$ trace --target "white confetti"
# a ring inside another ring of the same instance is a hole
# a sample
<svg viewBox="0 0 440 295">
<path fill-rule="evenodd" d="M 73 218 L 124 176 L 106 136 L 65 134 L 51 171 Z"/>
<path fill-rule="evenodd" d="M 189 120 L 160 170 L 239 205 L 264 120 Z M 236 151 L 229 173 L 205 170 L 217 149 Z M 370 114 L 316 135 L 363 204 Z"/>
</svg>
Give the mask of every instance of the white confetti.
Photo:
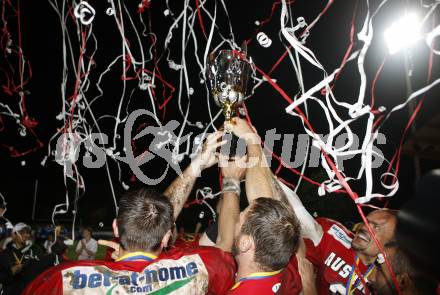
<svg viewBox="0 0 440 295">
<path fill-rule="evenodd" d="M 271 47 L 272 41 L 264 32 L 259 32 L 257 35 L 257 40 L 260 45 L 265 48 Z"/>
</svg>

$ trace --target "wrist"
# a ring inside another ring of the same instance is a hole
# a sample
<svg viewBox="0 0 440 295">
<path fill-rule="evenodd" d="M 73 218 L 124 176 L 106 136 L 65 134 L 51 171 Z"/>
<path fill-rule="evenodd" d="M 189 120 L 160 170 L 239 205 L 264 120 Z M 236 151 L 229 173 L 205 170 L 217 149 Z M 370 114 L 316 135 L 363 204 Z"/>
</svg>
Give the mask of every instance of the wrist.
<svg viewBox="0 0 440 295">
<path fill-rule="evenodd" d="M 204 169 L 200 156 L 199 154 L 198 156 L 191 161 L 189 168 L 190 175 L 194 177 L 199 177 Z"/>
<path fill-rule="evenodd" d="M 252 133 L 248 133 L 243 136 L 243 138 L 248 146 L 253 145 L 260 145 L 261 141 L 260 136 L 259 138 L 258 134 L 251 132 Z"/>
<path fill-rule="evenodd" d="M 261 145 L 259 144 L 247 144 L 247 153 L 248 159 L 253 158 L 258 158 L 260 162 L 262 155 L 263 157 L 263 150 Z"/>
<path fill-rule="evenodd" d="M 230 177 L 224 177 L 222 181 L 222 191 L 223 193 L 230 192 L 237 194 L 239 197 L 241 192 L 240 184 L 240 180 L 236 179 L 238 178 Z"/>
</svg>

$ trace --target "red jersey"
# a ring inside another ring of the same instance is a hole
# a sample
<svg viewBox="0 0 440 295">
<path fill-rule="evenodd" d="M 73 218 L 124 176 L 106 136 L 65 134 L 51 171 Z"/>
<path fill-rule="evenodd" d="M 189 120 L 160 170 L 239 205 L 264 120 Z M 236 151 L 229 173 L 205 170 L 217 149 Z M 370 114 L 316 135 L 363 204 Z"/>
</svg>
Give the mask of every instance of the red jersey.
<svg viewBox="0 0 440 295">
<path fill-rule="evenodd" d="M 370 294 L 369 291 L 361 281 L 367 282 L 367 278 L 375 265 L 368 266 L 364 265 L 357 257 L 356 253 L 351 247 L 351 242 L 353 238 L 353 233 L 348 230 L 342 225 L 336 221 L 324 218 L 317 218 L 316 221 L 322 226 L 323 236 L 316 248 L 311 240 L 305 240 L 307 248 L 307 258 L 317 269 L 317 276 L 316 281 L 318 294 L 344 294 L 347 287 L 353 290 L 352 294 Z"/>
<path fill-rule="evenodd" d="M 275 272 L 255 273 L 243 278 L 234 285 L 228 294 L 232 295 L 245 294 L 286 294 L 293 295 L 300 294 L 302 289 L 301 280 L 298 270 L 298 266 L 296 256 L 293 255 L 288 265 L 284 270 Z"/>
<path fill-rule="evenodd" d="M 181 235 L 179 234 L 174 244 L 171 248 L 176 248 L 174 247 L 181 248 L 195 247 L 199 246 L 200 235 L 196 234 L 197 235 L 191 234 L 185 234 Z M 107 247 L 104 258 L 102 259 L 105 261 L 113 261 L 115 260 L 111 257 L 114 251 L 114 249 L 110 247 Z M 119 238 L 116 238 L 116 237 L 111 240 L 116 243 L 119 243 Z"/>
<path fill-rule="evenodd" d="M 196 247 L 199 245 L 200 235 L 198 234 L 179 234 L 174 244 L 174 247 Z"/>
<path fill-rule="evenodd" d="M 157 257 L 142 252 L 132 253 L 115 262 L 101 261 L 80 261 L 64 263 L 52 268 L 38 276 L 24 291 L 22 295 L 89 294 L 146 294 L 150 293 L 161 294 L 168 294 L 175 291 L 180 294 L 225 294 L 233 283 L 236 270 L 234 261 L 231 254 L 214 247 L 185 248 L 176 248 Z"/>
</svg>

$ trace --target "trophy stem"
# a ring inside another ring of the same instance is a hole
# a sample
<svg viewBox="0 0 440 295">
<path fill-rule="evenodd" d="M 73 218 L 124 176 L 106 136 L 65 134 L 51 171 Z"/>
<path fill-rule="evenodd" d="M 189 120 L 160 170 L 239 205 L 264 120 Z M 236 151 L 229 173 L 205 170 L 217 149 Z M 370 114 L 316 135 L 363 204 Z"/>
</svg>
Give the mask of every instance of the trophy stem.
<svg viewBox="0 0 440 295">
<path fill-rule="evenodd" d="M 229 125 L 225 125 L 224 130 L 225 133 L 227 134 L 231 134 L 232 132 L 231 127 L 230 129 Z M 227 122 L 230 120 L 225 120 L 225 122 Z"/>
<path fill-rule="evenodd" d="M 233 105 L 233 103 L 226 101 L 223 105 L 223 112 L 226 121 L 230 121 L 232 118 L 234 114 Z"/>
</svg>

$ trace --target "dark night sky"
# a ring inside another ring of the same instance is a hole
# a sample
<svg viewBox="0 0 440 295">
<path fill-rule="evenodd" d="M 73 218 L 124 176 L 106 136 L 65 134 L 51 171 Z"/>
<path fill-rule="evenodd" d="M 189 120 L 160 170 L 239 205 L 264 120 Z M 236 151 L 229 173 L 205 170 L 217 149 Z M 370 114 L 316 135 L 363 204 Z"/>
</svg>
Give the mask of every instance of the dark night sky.
<svg viewBox="0 0 440 295">
<path fill-rule="evenodd" d="M 47 152 L 47 143 L 61 123 L 55 119 L 61 108 L 60 86 L 62 75 L 62 55 L 60 23 L 54 11 L 46 1 L 21 1 L 21 27 L 24 53 L 31 62 L 33 75 L 28 88 L 27 110 L 39 123 L 35 130 L 45 147 L 21 158 L 11 158 L 6 148 L 0 151 L 3 169 L 0 188 L 8 203 L 8 216 L 13 222 L 30 221 L 31 216 L 35 183 L 38 179 L 38 186 L 36 220 L 49 221 L 54 205 L 64 202 L 66 188 L 63 182 L 63 167 L 50 159 L 44 167 L 40 164 Z M 349 32 L 354 9 L 356 32 L 360 30 L 365 14 L 365 1 L 337 0 L 312 30 L 306 44 L 315 54 L 329 72 L 339 65 L 349 44 Z M 280 5 L 276 6 L 272 20 L 262 29 L 274 41 L 271 47 L 263 48 L 255 40 L 256 21 L 269 17 L 273 1 L 225 1 L 237 42 L 252 38 L 248 48 L 248 53 L 259 67 L 267 72 L 283 52 L 283 45 L 277 37 L 280 24 Z M 286 114 L 283 109 L 288 105 L 270 85 L 265 84 L 246 102 L 250 115 L 260 134 L 272 128 L 277 128 L 278 133 L 303 133 L 299 119 Z M 107 228 L 114 216 L 114 208 L 105 168 L 97 169 L 81 169 L 86 189 L 78 203 L 80 221 L 96 228 L 101 221 Z M 97 37 L 98 50 L 95 57 L 96 66 L 90 74 L 91 85 L 88 95 L 92 97 L 97 94 L 96 82 L 111 60 L 122 52 L 120 36 L 113 19 L 105 13 L 107 1 L 89 0 L 97 12 L 94 22 L 93 31 Z M 376 104 L 390 108 L 404 101 L 405 97 L 404 71 L 402 54 L 388 57 L 376 89 Z M 375 37 L 367 55 L 366 69 L 369 82 L 365 101 L 369 102 L 372 78 L 386 54 L 382 32 L 395 18 L 403 13 L 403 1 L 390 0 L 374 21 Z M 320 213 L 344 220 L 357 220 L 352 203 L 345 195 L 317 197 L 314 187 L 306 184 L 301 189 L 304 193 L 304 202 Z M 93 109 L 97 117 L 107 114 L 115 115 L 122 87 L 120 78 L 122 69 L 118 64 L 103 81 L 104 96 L 98 100 Z M 352 62 L 346 66 L 334 90 L 336 97 L 352 104 L 357 98 L 360 81 L 356 64 Z M 408 118 L 408 111 L 405 109 L 394 114 L 381 130 L 387 136 L 387 144 L 380 147 L 386 157 L 390 159 L 398 145 L 403 130 Z M 191 85 L 195 91 L 191 98 L 190 121 L 208 122 L 205 90 L 200 84 L 195 64 L 188 64 Z M 150 9 L 142 15 L 145 20 L 151 20 L 153 32 L 157 34 L 159 55 L 163 53 L 164 39 L 172 20 L 164 16 L 165 1 L 152 0 Z M 413 88 L 417 89 L 425 85 L 429 52 L 425 44 L 421 43 L 412 48 L 413 78 Z M 23 151 L 36 144 L 32 137 L 21 138 L 13 121 L 4 118 L 5 129 L 0 133 L 0 142 Z M 271 76 L 292 97 L 298 92 L 298 85 L 294 71 L 287 57 Z M 411 158 L 403 156 L 400 174 L 401 190 L 392 201 L 391 206 L 398 206 L 411 195 L 413 174 Z M 324 7 L 327 1 L 313 1 L 297 0 L 291 5 L 294 18 L 303 16 L 309 24 Z M 437 88 L 427 94 L 427 98 L 416 123 L 421 126 L 439 110 Z M 145 93 L 136 89 L 137 81 L 128 81 L 127 86 L 127 98 L 134 88 L 133 100 L 129 107 L 130 111 L 140 108 L 150 109 L 149 99 Z M 306 90 L 322 80 L 322 74 L 303 59 L 302 63 Z M 321 133 L 327 133 L 326 123 L 321 110 L 314 104 L 309 105 L 310 122 Z M 176 91 L 162 118 L 163 123 L 173 119 L 182 121 L 178 108 Z M 159 64 L 163 77 L 178 88 L 178 72 L 169 69 L 164 58 Z M 193 206 L 183 212 L 188 228 L 197 221 L 200 209 L 207 213 L 207 207 Z M 170 46 L 171 57 L 178 62 L 181 52 L 179 46 L 181 29 L 177 28 Z M 197 187 L 210 184 L 217 191 L 217 170 L 211 169 L 203 180 L 198 180 Z M 153 161 L 143 168 L 150 175 L 163 171 L 164 162 Z M 116 163 L 109 161 L 117 196 L 124 191 L 118 180 Z M 126 25 L 126 36 L 133 48 L 134 55 L 138 55 L 135 36 Z M 139 25 L 136 11 L 137 1 L 125 1 L 137 25 Z M 224 12 L 218 15 L 218 24 L 222 33 L 228 35 Z M 131 174 L 127 166 L 122 165 L 122 181 L 131 185 Z M 306 169 L 306 176 L 322 178 L 322 168 Z M 100 126 L 112 137 L 112 120 L 103 119 Z M 3 103 L 16 106 L 17 97 L 10 97 L 0 93 Z M 362 119 L 352 126 L 354 131 L 359 133 L 365 129 L 366 120 Z M 353 173 L 359 164 L 355 157 L 346 167 L 348 174 Z M 298 177 L 287 171 L 282 171 L 281 176 L 295 184 Z M 169 172 L 164 182 L 157 187 L 163 190 L 176 175 Z M 422 161 L 423 172 L 440 164 L 431 161 Z M 73 89 L 74 73 L 69 72 L 68 91 L 70 96 Z M 180 11 L 183 1 L 171 1 L 173 11 Z M 354 189 L 363 192 L 364 183 L 359 181 L 352 184 Z M 434 58 L 433 78 L 438 77 L 439 72 L 438 63 Z M 74 203 L 74 185 L 69 182 L 70 202 Z M 204 39 L 197 21 L 195 27 L 198 40 Z M 145 49 L 151 45 L 150 38 L 141 37 Z M 376 183 L 386 166 L 382 166 L 374 175 Z M 57 216 L 57 221 L 70 220 L 71 214 Z M 16 38 L 16 27 L 11 24 L 12 39 Z M 74 37 L 73 46 L 78 54 L 79 45 Z M 212 11 L 214 1 L 208 1 L 207 7 Z M 380 1 L 371 1 L 372 11 Z M 194 49 L 191 44 L 188 48 L 188 56 Z M 357 42 L 353 49 L 360 49 L 361 43 Z M 200 133 L 195 127 L 186 131 Z M 205 26 L 209 28 L 210 23 L 205 16 Z M 281 145 L 277 145 L 275 151 L 281 152 Z M 74 29 L 73 22 L 69 19 L 70 29 Z M 199 49 L 199 56 L 202 57 L 204 48 Z M 146 67 L 150 69 L 154 66 L 150 61 Z M 189 63 L 195 63 L 192 56 Z"/>
</svg>

